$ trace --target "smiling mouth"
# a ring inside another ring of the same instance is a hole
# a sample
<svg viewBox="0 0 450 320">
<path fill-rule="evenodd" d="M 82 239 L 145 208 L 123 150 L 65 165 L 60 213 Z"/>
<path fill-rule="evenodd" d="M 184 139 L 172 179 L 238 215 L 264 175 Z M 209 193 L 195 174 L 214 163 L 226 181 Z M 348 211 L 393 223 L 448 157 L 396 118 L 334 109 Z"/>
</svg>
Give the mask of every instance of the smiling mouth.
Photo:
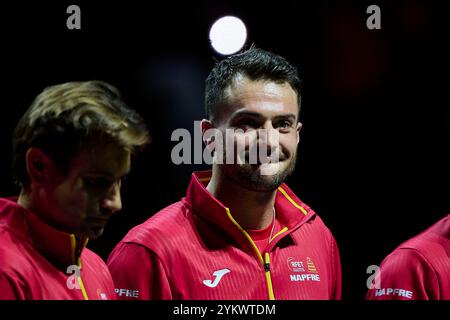
<svg viewBox="0 0 450 320">
<path fill-rule="evenodd" d="M 269 159 L 271 158 L 265 158 L 263 162 L 258 159 L 258 162 L 255 164 L 250 164 L 253 166 L 258 167 L 262 165 L 266 165 L 275 164 L 273 165 L 279 164 L 288 159 L 286 158 L 282 158 L 274 160 Z"/>
<path fill-rule="evenodd" d="M 257 158 L 255 163 L 254 159 L 252 162 L 247 156 L 244 160 L 245 160 L 244 164 L 256 165 L 258 166 L 264 164 L 273 164 L 280 163 L 286 160 L 288 159 L 286 158 L 271 159 L 270 157 L 267 157 L 263 159 Z"/>
</svg>

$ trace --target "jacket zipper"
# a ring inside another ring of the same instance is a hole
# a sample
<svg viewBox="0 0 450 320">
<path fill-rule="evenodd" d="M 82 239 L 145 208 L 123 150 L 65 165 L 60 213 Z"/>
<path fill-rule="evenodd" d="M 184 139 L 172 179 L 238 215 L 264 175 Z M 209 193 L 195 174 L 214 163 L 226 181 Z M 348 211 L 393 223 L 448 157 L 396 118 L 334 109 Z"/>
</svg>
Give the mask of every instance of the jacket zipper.
<svg viewBox="0 0 450 320">
<path fill-rule="evenodd" d="M 297 228 L 295 227 L 290 230 L 286 227 L 280 231 L 269 240 L 269 244 L 264 256 L 264 260 L 258 248 L 250 236 L 239 224 L 232 216 L 229 208 L 225 207 L 226 212 L 228 217 L 231 221 L 240 231 L 250 243 L 257 255 L 262 264 L 264 271 L 268 290 L 269 300 L 275 300 L 272 283 L 270 270 L 271 272 L 270 258 L 269 251 L 272 249 L 273 245 L 271 247 L 270 245 L 273 239 L 277 237 L 281 234 L 287 231 L 291 232 Z M 308 213 L 306 209 L 296 203 L 283 188 L 279 187 L 278 189 L 286 198 L 293 205 L 298 209 L 306 216 Z M 307 218 L 302 224 L 308 220 Z"/>
<path fill-rule="evenodd" d="M 265 257 L 264 268 L 265 272 L 266 280 L 268 286 L 269 300 L 275 300 L 272 283 L 270 269 L 270 257 L 268 252 L 265 252 Z"/>
<path fill-rule="evenodd" d="M 270 260 L 269 253 L 265 251 L 265 256 L 264 260 L 261 254 L 261 253 L 256 245 L 250 236 L 235 220 L 232 216 L 230 211 L 229 208 L 225 208 L 227 214 L 229 218 L 233 223 L 244 235 L 250 243 L 251 244 L 259 259 L 263 267 L 264 272 L 268 291 L 269 300 L 275 300 L 272 283 L 271 279 L 270 268 Z M 277 235 L 280 234 L 279 232 Z"/>
<path fill-rule="evenodd" d="M 75 235 L 71 234 L 70 237 L 71 237 L 72 253 L 72 263 L 77 265 L 79 272 L 79 276 L 77 276 L 77 280 L 83 295 L 84 300 L 89 300 L 83 281 L 81 277 L 81 256 L 78 260 L 78 264 L 75 260 L 77 247 L 77 241 Z M 84 244 L 85 246 L 87 243 L 87 239 Z"/>
</svg>

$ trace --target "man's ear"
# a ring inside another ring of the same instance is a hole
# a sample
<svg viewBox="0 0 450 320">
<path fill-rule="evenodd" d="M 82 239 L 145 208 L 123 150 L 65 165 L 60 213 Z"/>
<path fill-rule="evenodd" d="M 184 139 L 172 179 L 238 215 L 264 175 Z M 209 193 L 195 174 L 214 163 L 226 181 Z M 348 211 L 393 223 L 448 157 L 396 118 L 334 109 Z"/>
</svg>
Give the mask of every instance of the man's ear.
<svg viewBox="0 0 450 320">
<path fill-rule="evenodd" d="M 200 128 L 202 132 L 202 134 L 204 134 L 206 130 L 210 129 L 214 127 L 211 121 L 206 119 L 202 119 L 200 123 Z"/>
<path fill-rule="evenodd" d="M 203 141 L 206 144 L 204 145 L 208 145 L 211 143 L 211 139 L 206 135 L 205 137 L 205 132 L 210 129 L 213 129 L 214 127 L 211 121 L 206 119 L 202 119 L 200 123 L 200 128 L 202 133 Z"/>
<path fill-rule="evenodd" d="M 297 145 L 300 141 L 300 132 L 302 128 L 302 123 L 300 122 L 299 121 L 296 128 L 297 136 Z"/>
<path fill-rule="evenodd" d="M 53 179 L 57 171 L 53 160 L 40 149 L 33 147 L 27 150 L 25 158 L 26 163 L 26 167 L 30 180 L 31 184 L 40 184 L 47 183 Z"/>
</svg>

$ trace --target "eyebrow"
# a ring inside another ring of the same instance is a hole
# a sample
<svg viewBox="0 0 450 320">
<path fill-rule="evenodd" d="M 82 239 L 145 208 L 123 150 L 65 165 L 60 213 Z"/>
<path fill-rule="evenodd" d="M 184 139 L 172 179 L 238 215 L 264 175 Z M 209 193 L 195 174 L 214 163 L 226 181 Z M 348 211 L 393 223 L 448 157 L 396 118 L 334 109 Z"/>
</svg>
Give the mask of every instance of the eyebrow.
<svg viewBox="0 0 450 320">
<path fill-rule="evenodd" d="M 116 179 L 116 177 L 112 174 L 109 172 L 104 171 L 100 170 L 98 171 L 90 171 L 85 173 L 85 175 L 100 176 L 107 177 L 111 179 Z M 119 178 L 121 178 L 129 174 L 130 172 L 130 170 L 129 170 L 123 174 L 119 175 L 118 179 Z"/>
<path fill-rule="evenodd" d="M 293 120 L 293 121 L 296 120 L 296 115 L 291 113 L 288 113 L 290 114 L 286 114 L 277 116 L 274 117 L 274 120 L 286 119 Z"/>
<path fill-rule="evenodd" d="M 244 110 L 242 111 L 237 111 L 231 115 L 231 120 L 232 120 L 239 117 L 247 116 L 251 117 L 262 118 L 261 114 L 258 114 L 260 113 Z"/>
</svg>

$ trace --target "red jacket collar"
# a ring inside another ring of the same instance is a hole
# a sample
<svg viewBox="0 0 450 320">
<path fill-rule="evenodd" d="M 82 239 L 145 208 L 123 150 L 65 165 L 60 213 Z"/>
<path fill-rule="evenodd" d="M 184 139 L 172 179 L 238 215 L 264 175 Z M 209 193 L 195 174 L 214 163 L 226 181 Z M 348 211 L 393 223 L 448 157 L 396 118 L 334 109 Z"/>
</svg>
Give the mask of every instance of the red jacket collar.
<svg viewBox="0 0 450 320">
<path fill-rule="evenodd" d="M 217 199 L 208 192 L 205 187 L 211 178 L 211 171 L 193 172 L 186 196 L 186 200 L 192 208 L 194 215 L 197 215 L 203 219 L 207 220 L 223 230 L 240 243 L 244 243 L 248 244 L 248 241 L 237 225 L 233 222 L 232 213 Z M 280 238 L 288 234 L 315 215 L 314 211 L 297 198 L 287 185 L 283 183 L 278 189 L 276 194 L 275 205 L 277 216 L 277 221 L 281 224 L 281 228 L 287 227 L 288 230 Z"/>
<path fill-rule="evenodd" d="M 0 198 L 0 211 L 1 213 L 0 224 L 6 224 L 10 231 L 30 242 L 32 246 L 54 265 L 65 270 L 70 265 L 76 265 L 81 268 L 81 255 L 82 251 L 86 245 L 88 240 L 87 238 L 79 239 L 75 235 L 59 231 L 50 226 L 29 210 L 17 204 L 17 197 L 13 198 Z"/>
</svg>

